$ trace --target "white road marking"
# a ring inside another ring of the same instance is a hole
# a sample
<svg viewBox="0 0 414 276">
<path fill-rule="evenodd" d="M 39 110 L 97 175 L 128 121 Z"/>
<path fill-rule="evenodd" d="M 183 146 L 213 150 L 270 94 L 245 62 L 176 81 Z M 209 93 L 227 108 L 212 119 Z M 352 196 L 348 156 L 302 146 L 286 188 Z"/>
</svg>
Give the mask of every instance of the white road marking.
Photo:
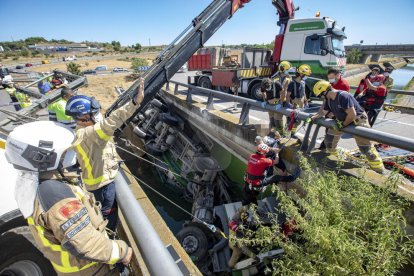
<svg viewBox="0 0 414 276">
<path fill-rule="evenodd" d="M 414 124 L 412 124 L 401 122 L 394 120 L 390 119 L 386 119 L 378 118 L 378 120 L 385 121 L 387 121 L 400 124 L 404 125 L 413 126 L 414 126 Z"/>
</svg>

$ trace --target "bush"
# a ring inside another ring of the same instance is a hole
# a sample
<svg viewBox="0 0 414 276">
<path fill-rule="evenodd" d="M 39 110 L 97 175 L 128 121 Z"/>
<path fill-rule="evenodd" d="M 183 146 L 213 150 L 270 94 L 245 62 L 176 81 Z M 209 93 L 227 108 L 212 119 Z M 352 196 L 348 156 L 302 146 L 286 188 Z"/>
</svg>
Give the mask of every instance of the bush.
<svg viewBox="0 0 414 276">
<path fill-rule="evenodd" d="M 67 71 L 71 73 L 72 74 L 81 76 L 82 75 L 83 75 L 80 69 L 81 68 L 80 65 L 77 64 L 73 62 L 71 62 L 66 65 L 67 69 Z"/>
<path fill-rule="evenodd" d="M 134 69 L 135 69 L 140 66 L 148 66 L 148 61 L 146 59 L 140 58 L 132 58 L 132 63 L 131 68 Z"/>
<path fill-rule="evenodd" d="M 85 65 L 88 66 L 89 66 L 89 62 L 85 62 Z"/>
<path fill-rule="evenodd" d="M 405 229 L 406 221 L 403 215 L 404 211 L 409 205 L 407 200 L 391 196 L 399 180 L 397 175 L 391 175 L 383 188 L 369 184 L 366 180 L 347 176 L 339 176 L 333 171 L 318 172 L 305 160 L 301 159 L 302 177 L 298 182 L 304 189 L 306 196 L 300 197 L 294 192 L 289 191 L 289 195 L 275 187 L 281 208 L 296 230 L 294 234 L 288 237 L 281 234 L 281 229 L 277 223 L 270 225 L 259 225 L 255 231 L 244 229 L 244 237 L 237 240 L 248 246 L 259 246 L 263 252 L 276 248 L 284 248 L 284 254 L 279 258 L 272 261 L 273 274 L 281 275 L 393 275 L 405 264 L 409 263 L 414 247 L 414 240 L 407 234 Z"/>
<path fill-rule="evenodd" d="M 14 61 L 19 60 L 19 56 L 16 56 L 11 59 Z"/>
<path fill-rule="evenodd" d="M 362 55 L 362 51 L 361 53 L 360 49 L 353 48 L 353 49 L 346 53 L 347 59 L 347 63 L 352 64 L 358 64 Z"/>
</svg>

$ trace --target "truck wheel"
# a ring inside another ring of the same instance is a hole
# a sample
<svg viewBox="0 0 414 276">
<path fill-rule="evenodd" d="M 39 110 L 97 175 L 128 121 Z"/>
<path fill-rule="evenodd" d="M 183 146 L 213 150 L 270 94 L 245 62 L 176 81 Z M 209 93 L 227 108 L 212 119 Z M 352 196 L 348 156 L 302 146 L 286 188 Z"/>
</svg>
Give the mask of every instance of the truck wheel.
<svg viewBox="0 0 414 276">
<path fill-rule="evenodd" d="M 261 90 L 261 83 L 259 82 L 257 82 L 250 88 L 249 93 L 250 98 L 260 101 L 264 100 L 263 99 L 262 93 Z"/>
<path fill-rule="evenodd" d="M 0 275 L 44 276 L 53 275 L 57 275 L 51 264 L 35 246 L 30 241 L 25 238 L 25 236 L 31 237 L 30 229 L 26 226 L 17 228 L 19 230 L 19 234 L 11 231 L 3 234 L 0 238 Z"/>
<path fill-rule="evenodd" d="M 196 263 L 200 262 L 207 254 L 208 248 L 208 241 L 206 235 L 203 230 L 196 226 L 191 225 L 183 228 L 177 234 L 177 238 L 180 243 L 185 250 L 189 255 L 192 260 Z"/>
<path fill-rule="evenodd" d="M 203 77 L 199 78 L 198 82 L 198 86 L 203 88 L 210 89 L 212 88 L 212 84 L 210 78 L 206 77 Z"/>
</svg>

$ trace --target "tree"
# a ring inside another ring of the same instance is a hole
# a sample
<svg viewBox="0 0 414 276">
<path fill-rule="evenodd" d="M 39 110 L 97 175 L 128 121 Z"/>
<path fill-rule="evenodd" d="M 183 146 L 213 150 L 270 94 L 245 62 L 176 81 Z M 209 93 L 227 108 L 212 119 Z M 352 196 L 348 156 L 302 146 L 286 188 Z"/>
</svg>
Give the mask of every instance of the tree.
<svg viewBox="0 0 414 276">
<path fill-rule="evenodd" d="M 134 58 L 133 57 L 132 62 L 131 68 L 134 69 L 135 69 L 140 66 L 148 66 L 148 61 L 146 59 L 140 58 Z"/>
<path fill-rule="evenodd" d="M 81 76 L 82 75 L 83 75 L 80 69 L 81 68 L 80 65 L 77 64 L 73 62 L 71 62 L 66 65 L 67 69 L 67 71 L 71 73 L 72 74 Z"/>
<path fill-rule="evenodd" d="M 361 49 L 353 48 L 351 50 L 346 53 L 347 59 L 347 63 L 351 64 L 355 64 L 359 63 L 360 59 L 362 56 L 362 52 L 359 50 Z"/>
<path fill-rule="evenodd" d="M 294 235 L 287 237 L 282 233 L 282 229 L 277 222 L 277 216 L 272 217 L 273 225 L 259 225 L 256 230 L 243 229 L 244 237 L 237 240 L 248 246 L 257 246 L 263 252 L 276 248 L 283 248 L 284 252 L 281 257 L 272 261 L 272 269 L 274 274 L 279 275 L 394 275 L 400 270 L 403 264 L 407 264 L 414 249 L 414 240 L 407 234 L 405 229 L 406 221 L 403 214 L 410 204 L 407 200 L 393 196 L 396 186 L 399 182 L 398 175 L 391 175 L 384 188 L 372 185 L 363 178 L 359 179 L 347 176 L 339 176 L 333 171 L 319 171 L 309 164 L 307 160 L 301 159 L 302 176 L 297 183 L 303 187 L 306 196 L 301 196 L 289 190 L 289 195 L 277 188 L 273 188 L 276 193 L 281 209 L 291 223 L 291 227 L 295 229 Z M 253 212 L 255 222 L 261 219 Z"/>
<path fill-rule="evenodd" d="M 23 47 L 21 51 L 21 55 L 24 57 L 28 57 L 30 54 L 30 53 L 26 47 Z"/>
<path fill-rule="evenodd" d="M 142 45 L 139 43 L 135 43 L 137 44 L 131 46 L 138 52 L 140 52 L 142 48 Z"/>
</svg>

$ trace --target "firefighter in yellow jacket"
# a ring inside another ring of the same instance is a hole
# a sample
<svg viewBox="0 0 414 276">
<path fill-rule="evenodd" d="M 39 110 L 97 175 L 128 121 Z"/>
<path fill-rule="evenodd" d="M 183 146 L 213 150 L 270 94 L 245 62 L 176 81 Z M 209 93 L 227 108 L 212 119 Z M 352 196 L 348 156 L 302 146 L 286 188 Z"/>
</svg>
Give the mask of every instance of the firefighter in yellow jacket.
<svg viewBox="0 0 414 276">
<path fill-rule="evenodd" d="M 115 185 L 113 181 L 118 172 L 120 159 L 117 153 L 112 137 L 114 133 L 136 110 L 143 99 L 144 91 L 144 79 L 141 78 L 137 97 L 115 111 L 111 115 L 104 119 L 97 119 L 100 114 L 100 106 L 97 100 L 92 97 L 81 95 L 74 96 L 69 99 L 66 105 L 66 115 L 73 117 L 77 125 L 76 138 L 72 145 L 77 154 L 77 158 L 82 171 L 82 181 L 88 191 L 92 192 L 95 196 L 96 200 L 101 202 L 103 216 L 109 220 L 108 228 L 115 231 L 117 220 L 117 204 L 115 196 Z"/>
<path fill-rule="evenodd" d="M 77 175 L 66 170 L 76 163 L 75 152 L 69 149 L 75 136 L 72 131 L 54 122 L 46 121 L 41 121 L 24 124 L 14 129 L 7 138 L 6 151 L 6 158 L 18 171 L 18 178 L 16 182 L 15 197 L 20 210 L 27 222 L 35 240 L 40 250 L 50 261 L 56 272 L 60 275 L 116 275 L 117 270 L 111 267 L 117 263 L 129 264 L 132 254 L 132 250 L 123 240 L 112 240 L 108 238 L 105 229 L 107 222 L 103 218 L 93 196 L 81 187 L 72 183 L 77 179 Z"/>
</svg>

